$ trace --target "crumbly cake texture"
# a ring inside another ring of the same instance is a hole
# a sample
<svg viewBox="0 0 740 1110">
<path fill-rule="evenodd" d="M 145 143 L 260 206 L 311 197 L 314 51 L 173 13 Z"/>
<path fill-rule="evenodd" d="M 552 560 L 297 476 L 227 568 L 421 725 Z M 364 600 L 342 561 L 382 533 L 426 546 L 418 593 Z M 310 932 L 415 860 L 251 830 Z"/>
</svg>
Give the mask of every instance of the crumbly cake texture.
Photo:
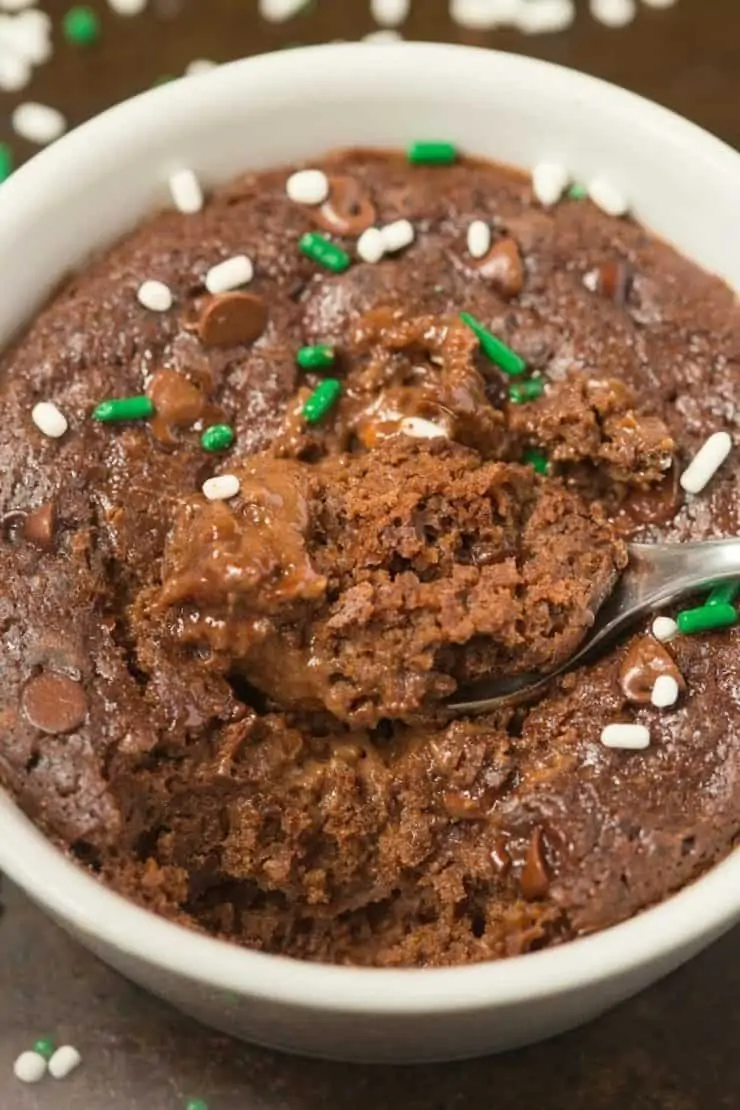
<svg viewBox="0 0 740 1110">
<path fill-rule="evenodd" d="M 2 495 L 1 780 L 46 832 L 115 889 L 170 918 L 252 947 L 308 959 L 383 966 L 456 964 L 517 954 L 606 927 L 667 896 L 731 850 L 740 820 L 737 632 L 732 628 L 657 642 L 648 622 L 598 662 L 561 678 L 538 704 L 477 719 L 449 721 L 443 699 L 480 674 L 546 670 L 574 650 L 623 566 L 628 538 L 683 540 L 738 534 L 740 508 L 734 450 L 698 494 L 685 494 L 678 478 L 712 433 L 736 435 L 740 318 L 733 293 L 626 219 L 611 219 L 580 198 L 543 209 L 523 175 L 468 159 L 430 167 L 399 156 L 355 150 L 324 159 L 326 197 L 309 205 L 287 196 L 292 168 L 242 178 L 218 191 L 198 213 L 160 212 L 71 280 L 3 360 Z M 645 725 L 651 742 L 640 752 L 606 748 L 601 730 L 613 723 Z M 467 231 L 476 219 L 492 230 L 486 255 L 471 257 Z M 677 700 L 661 709 L 650 702 L 660 676 L 675 680 Z M 375 263 L 363 232 L 391 227 Z M 240 274 L 243 285 L 223 289 L 224 273 Z"/>
</svg>

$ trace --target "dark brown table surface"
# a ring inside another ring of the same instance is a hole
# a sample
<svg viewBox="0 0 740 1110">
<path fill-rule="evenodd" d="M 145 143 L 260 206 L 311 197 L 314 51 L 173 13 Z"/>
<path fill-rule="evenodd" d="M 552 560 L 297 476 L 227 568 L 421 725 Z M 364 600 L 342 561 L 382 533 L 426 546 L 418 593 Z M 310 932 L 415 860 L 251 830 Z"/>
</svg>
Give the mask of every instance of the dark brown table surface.
<svg viewBox="0 0 740 1110">
<path fill-rule="evenodd" d="M 290 1059 L 242 1045 L 198 1027 L 129 984 L 82 951 L 7 884 L 2 894 L 6 909 L 0 923 L 0 1110 L 176 1110 L 195 1094 L 208 1100 L 211 1110 L 475 1110 L 731 1110 L 740 1107 L 740 1053 L 735 1016 L 740 1010 L 740 930 L 736 930 L 680 972 L 591 1026 L 543 1045 L 489 1060 L 411 1069 L 361 1068 Z M 219 61 L 291 43 L 358 37 L 374 29 L 365 0 L 314 0 L 305 14 L 280 27 L 258 20 L 255 0 L 150 0 L 149 14 L 127 20 L 115 19 L 101 0 L 91 2 L 103 17 L 103 39 L 87 51 L 59 42 L 53 59 L 38 71 L 23 94 L 0 93 L 0 140 L 10 141 L 19 161 L 32 149 L 10 135 L 9 114 L 14 103 L 29 98 L 57 106 L 75 123 L 166 75 L 179 75 L 191 59 L 204 57 Z M 630 27 L 613 31 L 593 22 L 581 0 L 577 22 L 566 33 L 529 37 L 503 32 L 468 37 L 468 41 L 524 52 L 592 72 L 666 104 L 740 147 L 740 0 L 682 0 L 664 12 L 644 7 Z M 15 1056 L 44 1032 L 80 1047 L 85 1064 L 68 1080 L 24 1088 L 11 1074 Z M 447 0 L 413 0 L 414 15 L 404 30 L 407 37 L 457 40 L 460 32 L 447 20 Z M 72 0 L 40 0 L 57 22 Z"/>
</svg>

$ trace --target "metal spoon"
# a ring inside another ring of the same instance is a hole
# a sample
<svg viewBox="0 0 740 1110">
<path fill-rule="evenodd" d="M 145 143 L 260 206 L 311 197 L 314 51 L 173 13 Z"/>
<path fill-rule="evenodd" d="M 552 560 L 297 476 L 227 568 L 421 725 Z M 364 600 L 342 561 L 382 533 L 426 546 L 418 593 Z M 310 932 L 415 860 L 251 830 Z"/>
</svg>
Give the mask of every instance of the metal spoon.
<svg viewBox="0 0 740 1110">
<path fill-rule="evenodd" d="M 632 544 L 628 545 L 629 563 L 612 593 L 599 611 L 597 621 L 577 653 L 555 670 L 546 674 L 525 674 L 499 680 L 484 680 L 462 691 L 449 707 L 455 714 L 481 713 L 500 706 L 528 700 L 546 689 L 552 679 L 580 663 L 642 616 L 660 609 L 683 595 L 740 577 L 740 537 L 726 540 L 673 544 Z"/>
</svg>

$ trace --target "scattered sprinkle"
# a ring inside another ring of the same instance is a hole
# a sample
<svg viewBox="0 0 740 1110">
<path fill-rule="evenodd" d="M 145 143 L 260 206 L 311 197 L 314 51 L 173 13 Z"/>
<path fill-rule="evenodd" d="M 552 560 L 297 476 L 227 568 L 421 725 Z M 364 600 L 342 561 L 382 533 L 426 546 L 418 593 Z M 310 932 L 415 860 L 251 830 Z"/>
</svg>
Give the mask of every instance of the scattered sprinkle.
<svg viewBox="0 0 740 1110">
<path fill-rule="evenodd" d="M 400 25 L 407 19 L 410 9 L 410 0 L 370 0 L 370 8 L 372 17 L 380 26 L 391 27 Z"/>
<path fill-rule="evenodd" d="M 335 351 L 330 345 L 321 345 L 307 346 L 300 349 L 297 354 L 297 364 L 301 369 L 309 371 L 329 368 L 334 365 L 336 358 Z"/>
<path fill-rule="evenodd" d="M 340 247 L 332 242 L 324 236 L 317 232 L 310 232 L 303 235 L 299 242 L 299 249 L 304 255 L 333 272 L 337 273 L 345 271 L 351 264 L 350 256 Z"/>
<path fill-rule="evenodd" d="M 651 693 L 651 703 L 657 708 L 668 708 L 674 706 L 678 699 L 679 695 L 679 686 L 677 680 L 672 675 L 666 674 L 662 674 L 656 680 Z"/>
<path fill-rule="evenodd" d="M 211 71 L 217 67 L 218 63 L 208 59 L 194 59 L 186 66 L 185 73 L 186 76 L 198 76 Z"/>
<path fill-rule="evenodd" d="M 574 0 L 538 0 L 538 3 L 520 3 L 514 22 L 516 27 L 522 33 L 533 34 L 551 33 L 566 30 L 573 22 L 576 14 Z"/>
<path fill-rule="evenodd" d="M 157 280 L 146 280 L 139 287 L 137 291 L 137 299 L 142 306 L 149 310 L 157 312 L 166 312 L 172 307 L 173 301 L 172 292 L 166 284 Z"/>
<path fill-rule="evenodd" d="M 416 141 L 409 146 L 407 153 L 409 162 L 418 165 L 451 165 L 457 160 L 458 152 L 454 144 L 447 142 Z"/>
<path fill-rule="evenodd" d="M 415 237 L 414 227 L 408 219 L 401 219 L 384 226 L 381 231 L 385 253 L 395 253 L 413 244 Z"/>
<path fill-rule="evenodd" d="M 527 363 L 501 340 L 486 329 L 469 313 L 461 313 L 460 318 L 474 333 L 479 340 L 481 349 L 485 355 L 505 373 L 511 376 L 517 376 L 525 372 Z"/>
<path fill-rule="evenodd" d="M 47 13 L 36 10 L 21 11 L 17 16 L 3 16 L 0 22 L 0 46 L 8 53 L 14 55 L 28 65 L 39 65 L 48 60 L 52 53 L 51 32 L 51 23 Z"/>
<path fill-rule="evenodd" d="M 13 169 L 13 156 L 10 148 L 7 143 L 0 142 L 0 184 L 6 180 L 11 176 Z"/>
<path fill-rule="evenodd" d="M 609 27 L 616 28 L 625 26 L 631 22 L 635 17 L 637 10 L 636 0 L 590 0 L 590 12 L 594 19 Z"/>
<path fill-rule="evenodd" d="M 205 279 L 205 286 L 209 293 L 218 294 L 231 291 L 249 283 L 254 275 L 253 263 L 247 255 L 237 255 L 215 265 L 208 270 Z"/>
<path fill-rule="evenodd" d="M 380 45 L 400 42 L 403 41 L 403 37 L 397 30 L 389 28 L 382 28 L 368 33 L 363 36 L 363 41 L 368 43 Z"/>
<path fill-rule="evenodd" d="M 0 90 L 8 92 L 20 91 L 29 83 L 31 76 L 31 64 L 24 58 L 8 50 L 0 49 Z"/>
<path fill-rule="evenodd" d="M 372 227 L 365 230 L 360 236 L 357 242 L 357 253 L 359 258 L 363 261 L 370 264 L 375 264 L 381 260 L 385 253 L 385 247 L 383 235 L 380 229 Z"/>
<path fill-rule="evenodd" d="M 42 434 L 50 438 L 61 438 L 66 432 L 68 428 L 68 423 L 66 418 L 57 406 L 53 402 L 43 401 L 35 404 L 31 414 L 33 422 Z"/>
<path fill-rule="evenodd" d="M 307 7 L 307 0 L 259 0 L 259 14 L 266 20 L 270 22 L 283 22 L 288 20 L 300 13 Z"/>
<path fill-rule="evenodd" d="M 624 216 L 627 212 L 629 207 L 624 195 L 608 181 L 602 178 L 595 178 L 588 184 L 587 191 L 589 197 L 595 205 L 608 215 L 616 218 Z"/>
<path fill-rule="evenodd" d="M 605 726 L 601 733 L 601 741 L 604 746 L 615 749 L 634 750 L 646 749 L 650 743 L 650 733 L 648 727 L 638 724 L 616 723 Z"/>
<path fill-rule="evenodd" d="M 52 1038 L 48 1037 L 40 1038 L 33 1044 L 33 1051 L 44 1057 L 48 1062 L 54 1054 L 56 1050 L 55 1044 Z"/>
<path fill-rule="evenodd" d="M 32 6 L 38 0 L 0 0 L 0 10 L 8 12 L 19 12 Z"/>
<path fill-rule="evenodd" d="M 732 440 L 728 432 L 717 432 L 710 436 L 704 443 L 680 478 L 680 485 L 688 493 L 697 494 L 703 490 L 710 481 L 727 458 L 732 448 Z"/>
<path fill-rule="evenodd" d="M 517 16 L 521 7 L 522 0 L 450 0 L 450 18 L 460 26 L 473 30 L 489 30 L 494 28 L 497 24 L 509 21 Z"/>
<path fill-rule="evenodd" d="M 201 437 L 201 444 L 204 450 L 214 453 L 226 450 L 232 445 L 235 439 L 235 434 L 233 430 L 230 426 L 223 424 L 217 424 L 209 427 L 204 431 Z"/>
<path fill-rule="evenodd" d="M 664 616 L 657 616 L 652 623 L 652 634 L 659 642 L 664 643 L 670 642 L 680 633 L 676 621 L 671 618 Z"/>
<path fill-rule="evenodd" d="M 721 604 L 705 605 L 678 613 L 678 628 L 680 633 L 690 635 L 730 627 L 737 623 L 738 615 L 733 605 L 725 603 Z"/>
<path fill-rule="evenodd" d="M 307 205 L 316 206 L 324 203 L 329 196 L 330 188 L 329 180 L 324 172 L 316 169 L 308 169 L 293 173 L 288 179 L 286 185 L 286 191 L 289 199 L 296 203 Z"/>
<path fill-rule="evenodd" d="M 81 1063 L 81 1055 L 75 1047 L 69 1045 L 65 1045 L 58 1048 L 51 1058 L 48 1065 L 48 1069 L 51 1076 L 56 1079 L 64 1079 L 74 1071 Z"/>
<path fill-rule="evenodd" d="M 533 467 L 537 474 L 547 475 L 549 468 L 549 462 L 546 455 L 541 451 L 535 448 L 530 448 L 524 451 L 523 461 Z"/>
<path fill-rule="evenodd" d="M 232 474 L 226 474 L 219 476 L 210 478 L 203 483 L 202 490 L 205 497 L 210 501 L 225 500 L 231 499 L 239 493 L 240 489 L 240 482 L 237 476 Z"/>
<path fill-rule="evenodd" d="M 534 378 L 524 382 L 516 383 L 509 387 L 508 394 L 509 400 L 515 404 L 521 404 L 535 400 L 543 394 L 544 390 L 544 381 L 540 378 Z"/>
<path fill-rule="evenodd" d="M 169 187 L 173 202 L 178 211 L 184 214 L 194 214 L 202 210 L 204 200 L 203 193 L 198 179 L 193 170 L 186 168 L 173 173 L 169 180 Z"/>
<path fill-rule="evenodd" d="M 33 1051 L 27 1051 L 20 1054 L 14 1063 L 14 1074 L 19 1081 L 30 1084 L 39 1082 L 45 1075 L 47 1068 L 47 1062 L 44 1057 Z"/>
<path fill-rule="evenodd" d="M 535 166 L 532 175 L 532 186 L 536 198 L 543 206 L 551 206 L 559 202 L 569 183 L 570 176 L 566 168 L 562 164 L 551 162 L 542 162 Z"/>
<path fill-rule="evenodd" d="M 207 1102 L 202 1099 L 197 1098 L 195 1099 L 189 1099 L 185 1106 L 185 1110 L 209 1110 Z"/>
<path fill-rule="evenodd" d="M 489 225 L 483 220 L 473 220 L 469 226 L 467 234 L 467 248 L 470 255 L 475 259 L 481 259 L 489 252 L 491 244 L 491 230 Z"/>
<path fill-rule="evenodd" d="M 68 10 L 63 18 L 62 26 L 65 37 L 71 44 L 86 46 L 94 43 L 100 38 L 100 22 L 96 13 L 89 6 L 76 6 Z"/>
<path fill-rule="evenodd" d="M 142 13 L 147 5 L 148 0 L 108 0 L 109 7 L 117 14 L 123 16 L 133 16 Z"/>
<path fill-rule="evenodd" d="M 713 588 L 706 602 L 707 605 L 726 604 L 732 604 L 740 591 L 740 581 L 734 580 L 719 585 Z"/>
<path fill-rule="evenodd" d="M 420 417 L 407 417 L 402 420 L 399 426 L 399 430 L 404 434 L 412 438 L 429 439 L 443 437 L 447 438 L 447 434 L 446 430 L 435 423 Z"/>
<path fill-rule="evenodd" d="M 585 185 L 581 183 L 575 182 L 568 188 L 567 193 L 568 198 L 574 200 L 582 200 L 588 195 L 588 191 Z"/>
<path fill-rule="evenodd" d="M 30 142 L 40 145 L 45 145 L 59 138 L 66 129 L 66 121 L 61 112 L 49 106 L 34 102 L 26 102 L 19 105 L 14 109 L 11 119 L 13 130 L 21 137 Z"/>
<path fill-rule="evenodd" d="M 337 401 L 341 393 L 341 383 L 336 379 L 328 378 L 319 385 L 308 398 L 302 408 L 302 414 L 307 423 L 313 424 L 319 421 L 330 411 Z"/>
<path fill-rule="evenodd" d="M 145 395 L 137 395 L 131 397 L 112 399 L 101 402 L 94 410 L 92 414 L 93 419 L 102 423 L 109 423 L 143 419 L 147 419 L 154 415 L 155 407 L 151 399 Z"/>
</svg>

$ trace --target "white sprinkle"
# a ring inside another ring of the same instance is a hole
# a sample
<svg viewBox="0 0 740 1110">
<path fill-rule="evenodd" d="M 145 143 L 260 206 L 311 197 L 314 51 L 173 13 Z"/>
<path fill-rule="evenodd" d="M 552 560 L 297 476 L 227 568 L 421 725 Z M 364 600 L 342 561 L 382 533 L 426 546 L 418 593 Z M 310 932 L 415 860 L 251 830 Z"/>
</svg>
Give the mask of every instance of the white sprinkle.
<svg viewBox="0 0 740 1110">
<path fill-rule="evenodd" d="M 476 259 L 480 259 L 484 257 L 490 249 L 491 243 L 491 230 L 488 224 L 481 220 L 473 220 L 469 226 L 467 234 L 467 248 L 470 255 Z"/>
<path fill-rule="evenodd" d="M 58 407 L 52 402 L 39 402 L 34 405 L 31 415 L 33 422 L 40 431 L 47 437 L 56 439 L 62 437 L 68 429 L 68 423 L 65 417 Z"/>
<path fill-rule="evenodd" d="M 249 257 L 245 255 L 237 255 L 211 267 L 206 275 L 205 284 L 209 293 L 218 294 L 232 290 L 249 283 L 253 277 L 253 265 Z"/>
<path fill-rule="evenodd" d="M 49 1062 L 48 1067 L 49 1072 L 54 1079 L 61 1079 L 65 1078 L 81 1064 L 81 1056 L 78 1050 L 72 1046 L 66 1045 L 58 1048 L 52 1056 Z"/>
<path fill-rule="evenodd" d="M 8 49 L 32 65 L 39 65 L 48 60 L 52 53 L 50 26 L 47 14 L 36 10 L 29 10 L 14 16 L 0 16 L 0 46 Z"/>
<path fill-rule="evenodd" d="M 599 289 L 599 272 L 596 270 L 592 270 L 583 275 L 582 283 L 587 290 L 594 293 Z"/>
<path fill-rule="evenodd" d="M 677 680 L 672 675 L 666 674 L 662 674 L 656 680 L 651 693 L 651 701 L 653 705 L 658 708 L 668 708 L 674 706 L 679 697 L 679 686 Z"/>
<path fill-rule="evenodd" d="M 384 28 L 367 33 L 363 37 L 363 41 L 380 45 L 395 43 L 403 41 L 403 36 L 396 30 L 388 28 Z"/>
<path fill-rule="evenodd" d="M 728 432 L 716 432 L 708 438 L 680 478 L 680 484 L 685 491 L 692 494 L 696 494 L 702 491 L 713 477 L 719 468 L 727 458 L 732 448 L 732 440 Z"/>
<path fill-rule="evenodd" d="M 199 212 L 203 206 L 203 193 L 197 177 L 191 169 L 183 169 L 172 174 L 169 181 L 169 186 L 173 201 L 178 211 L 184 214 L 193 214 Z"/>
<path fill-rule="evenodd" d="M 642 0 L 648 6 L 655 9 L 666 9 L 674 5 L 678 0 Z"/>
<path fill-rule="evenodd" d="M 211 71 L 217 67 L 219 63 L 206 59 L 195 59 L 186 66 L 185 73 L 188 76 L 197 76 Z"/>
<path fill-rule="evenodd" d="M 296 203 L 308 205 L 319 205 L 324 203 L 330 193 L 330 186 L 326 174 L 319 170 L 307 169 L 292 174 L 288 179 L 286 185 L 286 191 L 289 199 Z"/>
<path fill-rule="evenodd" d="M 629 206 L 622 193 L 608 181 L 602 178 L 595 178 L 588 185 L 588 195 L 594 204 L 607 214 L 613 217 L 621 217 L 627 213 Z"/>
<path fill-rule="evenodd" d="M 609 27 L 616 28 L 626 26 L 634 19 L 637 11 L 635 0 L 590 0 L 590 12 L 594 19 Z"/>
<path fill-rule="evenodd" d="M 399 426 L 400 431 L 408 436 L 413 438 L 428 439 L 443 437 L 447 438 L 447 432 L 441 427 L 431 421 L 418 417 L 407 417 L 402 420 Z"/>
<path fill-rule="evenodd" d="M 452 21 L 463 27 L 473 30 L 486 30 L 493 29 L 498 24 L 515 22 L 518 18 L 524 5 L 523 0 L 450 0 L 450 17 Z"/>
<path fill-rule="evenodd" d="M 650 733 L 648 727 L 638 724 L 616 723 L 604 727 L 601 733 L 601 742 L 608 748 L 631 750 L 639 750 L 647 748 L 650 742 Z"/>
<path fill-rule="evenodd" d="M 384 237 L 382 231 L 376 228 L 372 227 L 367 229 L 362 233 L 357 241 L 356 247 L 358 256 L 361 260 L 367 263 L 374 264 L 378 263 L 383 258 L 386 249 Z"/>
<path fill-rule="evenodd" d="M 31 67 L 30 63 L 18 55 L 0 46 L 0 90 L 11 92 L 19 91 L 27 85 L 31 77 Z"/>
<path fill-rule="evenodd" d="M 259 14 L 266 20 L 272 22 L 283 22 L 288 20 L 299 13 L 306 5 L 307 0 L 259 0 Z"/>
<path fill-rule="evenodd" d="M 376 23 L 386 27 L 394 27 L 400 25 L 407 19 L 410 9 L 410 0 L 370 0 L 370 8 L 372 17 Z"/>
<path fill-rule="evenodd" d="M 167 312 L 173 305 L 173 296 L 171 291 L 165 283 L 155 280 L 146 280 L 140 286 L 137 292 L 137 299 L 142 306 L 154 312 Z"/>
<path fill-rule="evenodd" d="M 41 145 L 45 145 L 59 138 L 66 129 L 66 122 L 64 116 L 54 108 L 34 102 L 25 102 L 15 108 L 11 118 L 13 129 L 21 137 L 31 142 Z"/>
<path fill-rule="evenodd" d="M 0 10 L 7 12 L 20 12 L 33 6 L 36 2 L 36 0 L 0 0 Z"/>
<path fill-rule="evenodd" d="M 679 632 L 677 623 L 671 618 L 663 616 L 657 616 L 652 623 L 652 634 L 659 642 L 666 643 L 676 638 Z"/>
<path fill-rule="evenodd" d="M 22 1082 L 31 1084 L 39 1082 L 45 1075 L 47 1068 L 47 1061 L 39 1054 L 32 1051 L 27 1051 L 20 1054 L 15 1061 L 13 1069 L 16 1078 Z"/>
<path fill-rule="evenodd" d="M 413 243 L 415 236 L 415 232 L 412 224 L 407 219 L 401 219 L 382 227 L 381 232 L 386 253 L 394 253 L 399 251 Z"/>
<path fill-rule="evenodd" d="M 556 33 L 564 30 L 571 26 L 575 18 L 575 6 L 573 0 L 538 0 L 538 3 L 527 3 L 522 5 L 514 22 L 518 30 L 524 33 L 531 34 Z"/>
<path fill-rule="evenodd" d="M 550 206 L 556 204 L 561 198 L 570 180 L 570 175 L 564 166 L 558 163 L 544 162 L 535 166 L 532 175 L 532 186 L 536 198 L 543 206 Z"/>
<path fill-rule="evenodd" d="M 53 23 L 50 15 L 45 11 L 29 7 L 29 10 L 25 10 L 22 14 L 17 17 L 17 22 L 22 25 L 33 26 L 40 32 L 44 31 L 47 35 L 51 34 Z"/>
<path fill-rule="evenodd" d="M 123 16 L 132 16 L 137 15 L 144 11 L 147 4 L 147 0 L 108 0 L 109 7 L 117 14 Z"/>
<path fill-rule="evenodd" d="M 227 500 L 232 498 L 238 494 L 240 490 L 240 482 L 237 476 L 232 474 L 227 474 L 221 476 L 210 478 L 203 483 L 202 490 L 205 497 L 210 501 Z"/>
</svg>

